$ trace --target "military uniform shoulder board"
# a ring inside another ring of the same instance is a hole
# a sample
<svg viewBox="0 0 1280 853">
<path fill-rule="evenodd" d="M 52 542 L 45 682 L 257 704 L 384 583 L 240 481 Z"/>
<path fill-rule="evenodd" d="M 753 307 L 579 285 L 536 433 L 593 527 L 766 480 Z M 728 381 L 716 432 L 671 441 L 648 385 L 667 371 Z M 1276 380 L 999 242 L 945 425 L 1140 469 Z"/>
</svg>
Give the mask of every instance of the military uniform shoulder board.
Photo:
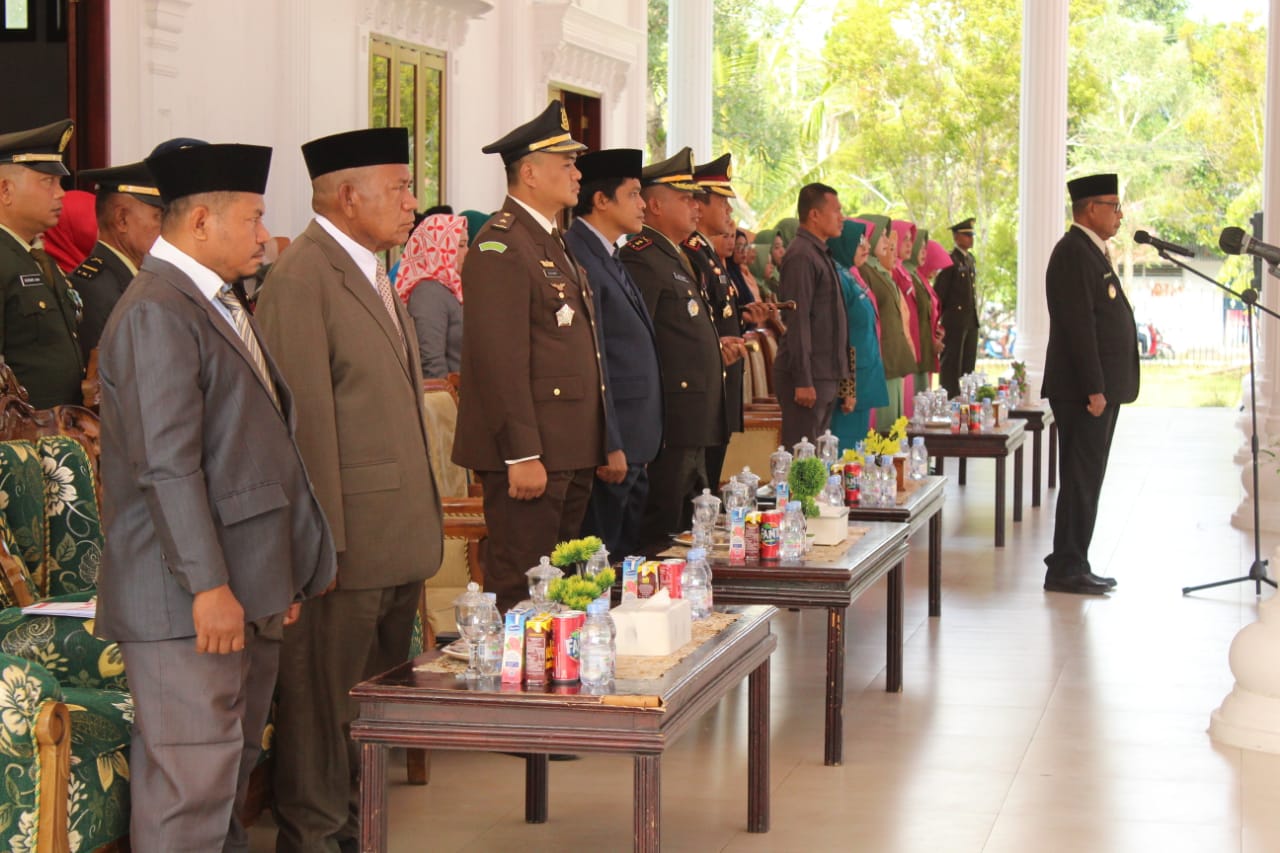
<svg viewBox="0 0 1280 853">
<path fill-rule="evenodd" d="M 508 211 L 503 211 L 490 222 L 490 227 L 499 231 L 508 231 L 514 219 L 514 215 Z"/>
<path fill-rule="evenodd" d="M 100 272 L 105 262 L 101 257 L 91 256 L 84 261 L 74 270 L 74 274 L 79 277 L 85 279 L 92 279 Z"/>
<path fill-rule="evenodd" d="M 653 241 L 646 236 L 638 236 L 625 244 L 625 247 L 633 251 L 641 251 L 648 248 L 653 245 Z"/>
<path fill-rule="evenodd" d="M 683 245 L 688 248 L 695 250 L 701 249 L 703 245 L 703 241 L 699 235 L 696 232 L 684 241 Z"/>
</svg>

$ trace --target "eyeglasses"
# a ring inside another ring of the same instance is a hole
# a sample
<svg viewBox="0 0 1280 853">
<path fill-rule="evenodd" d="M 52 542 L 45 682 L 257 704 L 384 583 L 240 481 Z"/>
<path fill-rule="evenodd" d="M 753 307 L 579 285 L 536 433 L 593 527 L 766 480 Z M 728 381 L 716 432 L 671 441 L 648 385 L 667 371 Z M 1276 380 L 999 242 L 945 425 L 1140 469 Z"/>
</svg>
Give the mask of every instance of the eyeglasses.
<svg viewBox="0 0 1280 853">
<path fill-rule="evenodd" d="M 1122 203 L 1117 201 L 1116 202 L 1101 200 L 1094 200 L 1093 203 L 1098 204 L 1107 205 L 1113 207 L 1115 213 L 1118 215 L 1123 214 Z"/>
</svg>

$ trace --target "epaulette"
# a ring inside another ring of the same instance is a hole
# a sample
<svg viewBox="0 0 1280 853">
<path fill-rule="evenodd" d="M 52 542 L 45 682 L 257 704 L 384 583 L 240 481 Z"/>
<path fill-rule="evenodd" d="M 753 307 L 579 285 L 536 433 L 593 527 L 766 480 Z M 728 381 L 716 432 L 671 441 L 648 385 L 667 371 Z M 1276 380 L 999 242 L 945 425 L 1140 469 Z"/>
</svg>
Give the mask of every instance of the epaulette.
<svg viewBox="0 0 1280 853">
<path fill-rule="evenodd" d="M 625 247 L 633 251 L 642 251 L 653 245 L 653 241 L 646 236 L 638 236 L 625 244 Z"/>
<path fill-rule="evenodd" d="M 514 220 L 514 214 L 504 211 L 498 214 L 489 224 L 490 227 L 496 230 L 505 232 L 509 230 L 511 225 Z"/>
<path fill-rule="evenodd" d="M 100 273 L 105 261 L 99 257 L 89 257 L 84 261 L 74 270 L 74 274 L 80 278 L 91 279 Z"/>
<path fill-rule="evenodd" d="M 695 232 L 683 242 L 683 246 L 693 250 L 700 250 L 704 244 L 699 234 Z"/>
</svg>

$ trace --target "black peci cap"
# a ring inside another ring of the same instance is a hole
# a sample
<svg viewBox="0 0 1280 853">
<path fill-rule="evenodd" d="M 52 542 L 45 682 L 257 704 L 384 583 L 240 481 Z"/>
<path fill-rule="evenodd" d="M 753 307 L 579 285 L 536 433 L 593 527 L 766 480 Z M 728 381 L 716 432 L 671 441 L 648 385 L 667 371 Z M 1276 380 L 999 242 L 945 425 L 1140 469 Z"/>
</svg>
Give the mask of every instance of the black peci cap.
<svg viewBox="0 0 1280 853">
<path fill-rule="evenodd" d="M 156 182 L 144 161 L 131 164 L 98 169 L 82 170 L 77 177 L 93 182 L 98 193 L 124 193 L 153 206 L 159 207 L 163 205 Z"/>
<path fill-rule="evenodd" d="M 407 165 L 410 161 L 408 129 L 399 127 L 363 129 L 345 132 L 316 139 L 302 145 L 302 151 L 310 177 L 314 179 L 326 174 L 346 169 L 388 164 L 397 165 Z"/>
<path fill-rule="evenodd" d="M 693 164 L 691 147 L 686 146 L 671 157 L 665 160 L 645 166 L 642 171 L 642 186 L 663 185 L 686 192 L 699 192 L 699 186 L 693 182 Z"/>
<path fill-rule="evenodd" d="M 486 154 L 500 153 L 504 164 L 508 165 L 532 153 L 568 153 L 586 150 L 587 146 L 571 137 L 567 114 L 559 99 L 553 99 L 539 116 L 513 130 L 498 140 L 482 147 L 482 152 Z"/>
<path fill-rule="evenodd" d="M 1118 176 L 1113 173 L 1103 173 L 1077 178 L 1068 182 L 1067 187 L 1071 200 L 1074 202 L 1093 197 L 1118 194 Z"/>
<path fill-rule="evenodd" d="M 620 148 L 618 149 L 606 149 L 581 155 L 576 162 L 576 166 L 581 175 L 581 183 L 585 184 L 591 181 L 615 178 L 628 178 L 641 179 L 643 164 L 643 153 L 640 149 Z"/>
<path fill-rule="evenodd" d="M 272 152 L 270 147 L 239 144 L 204 144 L 174 149 L 146 159 L 145 164 L 154 177 L 162 199 L 166 204 L 181 197 L 210 192 L 241 192 L 261 195 L 265 192 Z"/>
<path fill-rule="evenodd" d="M 0 135 L 0 164 L 19 164 L 42 173 L 63 176 L 70 174 L 63 161 L 63 155 L 74 133 L 74 123 L 68 118 L 42 127 Z"/>
<path fill-rule="evenodd" d="M 731 198 L 737 197 L 731 185 L 732 169 L 732 153 L 727 153 L 706 164 L 696 166 L 693 171 L 693 179 L 699 190 Z"/>
</svg>

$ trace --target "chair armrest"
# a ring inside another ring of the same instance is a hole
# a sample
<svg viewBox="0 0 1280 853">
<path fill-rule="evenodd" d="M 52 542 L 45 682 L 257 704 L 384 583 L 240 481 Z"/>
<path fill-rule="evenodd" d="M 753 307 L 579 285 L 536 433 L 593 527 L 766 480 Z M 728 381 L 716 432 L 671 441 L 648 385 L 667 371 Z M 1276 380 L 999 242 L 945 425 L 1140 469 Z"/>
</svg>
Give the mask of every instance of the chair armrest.
<svg viewBox="0 0 1280 853">
<path fill-rule="evenodd" d="M 39 786 L 37 797 L 39 820 L 37 831 L 37 850 L 53 853 L 69 853 L 68 808 L 71 746 L 71 735 L 69 713 L 66 705 L 59 701 L 46 701 L 41 708 L 35 724 L 35 736 L 38 750 Z"/>
</svg>

